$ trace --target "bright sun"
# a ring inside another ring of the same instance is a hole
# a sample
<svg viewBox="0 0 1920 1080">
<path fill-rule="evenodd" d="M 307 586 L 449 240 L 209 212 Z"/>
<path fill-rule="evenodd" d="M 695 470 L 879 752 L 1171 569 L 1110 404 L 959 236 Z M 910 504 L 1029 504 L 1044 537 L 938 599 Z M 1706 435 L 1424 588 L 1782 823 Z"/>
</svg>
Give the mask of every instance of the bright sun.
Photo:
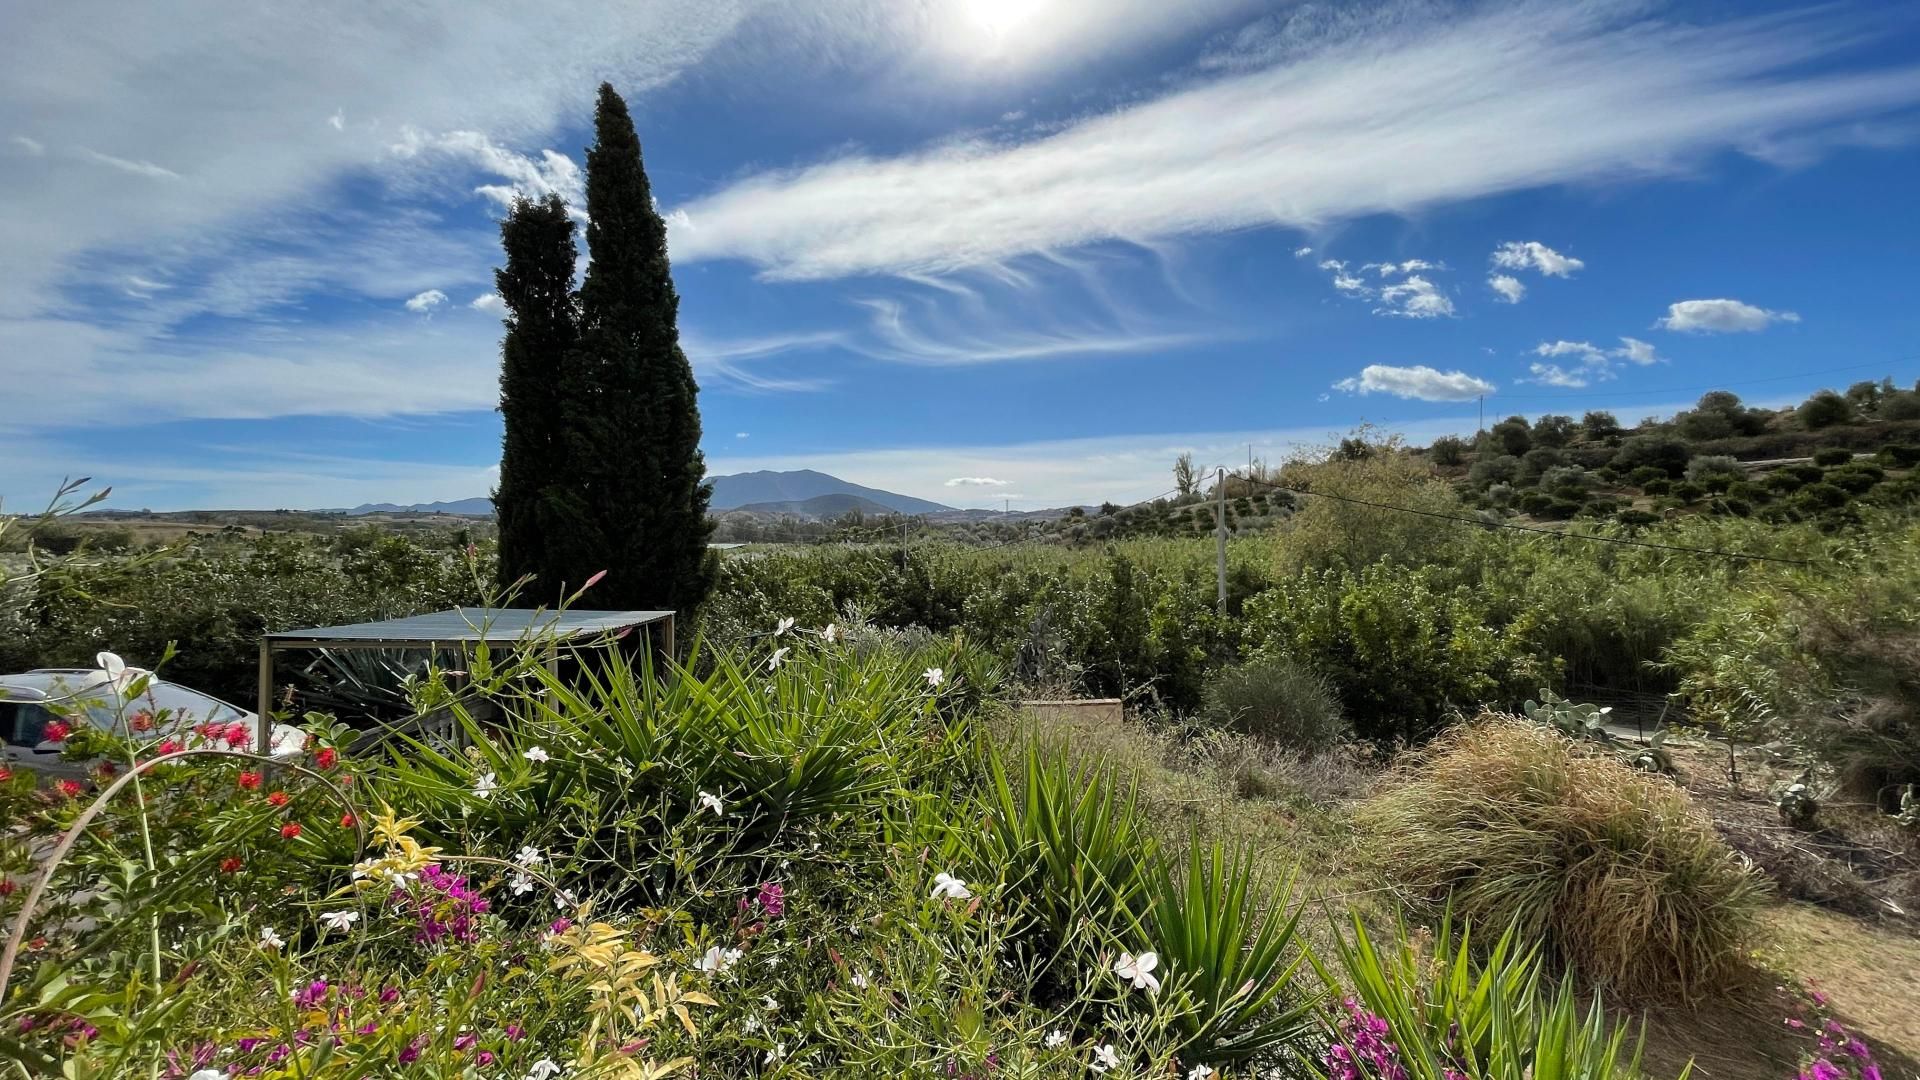
<svg viewBox="0 0 1920 1080">
<path fill-rule="evenodd" d="M 1040 0 L 962 0 L 963 5 L 975 23 L 997 35 L 1005 33 L 1027 18 L 1038 4 Z"/>
</svg>

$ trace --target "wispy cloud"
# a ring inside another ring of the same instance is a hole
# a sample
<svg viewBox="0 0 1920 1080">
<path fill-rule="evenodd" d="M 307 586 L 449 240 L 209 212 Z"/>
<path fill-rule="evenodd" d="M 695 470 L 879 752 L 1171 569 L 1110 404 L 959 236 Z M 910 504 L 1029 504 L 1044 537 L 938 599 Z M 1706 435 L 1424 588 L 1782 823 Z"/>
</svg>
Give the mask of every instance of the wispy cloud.
<svg viewBox="0 0 1920 1080">
<path fill-rule="evenodd" d="M 1499 295 L 1503 301 L 1509 304 L 1518 304 L 1526 294 L 1526 285 L 1511 275 L 1493 274 L 1488 277 L 1488 286 Z"/>
<path fill-rule="evenodd" d="M 1619 347 L 1603 348 L 1586 341 L 1559 340 L 1539 343 L 1531 352 L 1545 360 L 1572 360 L 1571 366 L 1559 363 L 1535 362 L 1530 365 L 1530 376 L 1519 381 L 1558 387 L 1577 388 L 1617 378 L 1620 361 L 1641 366 L 1663 362 L 1652 344 L 1630 337 L 1621 337 Z"/>
<path fill-rule="evenodd" d="M 1443 372 L 1425 365 L 1399 367 L 1386 365 L 1369 365 L 1357 376 L 1347 378 L 1333 384 L 1335 389 L 1358 394 L 1385 393 L 1396 397 L 1429 401 L 1466 401 L 1496 391 L 1494 383 L 1461 371 Z"/>
<path fill-rule="evenodd" d="M 1666 316 L 1655 322 L 1657 327 L 1668 330 L 1693 333 L 1758 332 L 1775 322 L 1800 322 L 1800 316 L 1792 311 L 1776 311 L 1729 299 L 1679 301 L 1670 305 Z"/>
<path fill-rule="evenodd" d="M 951 488 L 960 487 L 1001 487 L 1010 485 L 1011 481 L 988 477 L 956 477 L 947 480 L 944 485 Z"/>
<path fill-rule="evenodd" d="M 10 138 L 10 142 L 29 155 L 36 156 L 43 156 L 46 150 L 45 145 L 36 139 L 23 135 L 15 135 Z"/>
<path fill-rule="evenodd" d="M 415 313 L 428 314 L 438 307 L 445 304 L 449 298 L 444 292 L 438 289 L 430 289 L 418 293 L 407 300 L 404 305 L 407 310 Z"/>
<path fill-rule="evenodd" d="M 76 147 L 74 152 L 78 156 L 86 160 L 132 174 L 156 179 L 177 180 L 183 179 L 180 174 L 172 170 L 148 161 L 130 159 L 107 154 L 85 147 Z"/>
<path fill-rule="evenodd" d="M 1437 203 L 1559 182 L 1678 171 L 1702 153 L 1875 115 L 1920 101 L 1920 67 L 1832 73 L 1814 63 L 1860 41 L 1861 18 L 1821 10 L 1695 25 L 1644 16 L 1637 6 L 1530 4 L 1504 7 L 1476 17 L 1419 20 L 1294 56 L 1285 64 L 1215 79 L 1022 143 L 965 140 L 898 156 L 854 155 L 799 169 L 760 173 L 688 204 L 671 238 L 676 260 L 742 258 L 774 278 L 827 278 L 874 272 L 935 273 L 1108 239 L 1147 240 L 1265 225 L 1311 226 L 1371 212 L 1407 212 Z M 1385 167 L 1406 146 L 1422 147 L 1418 169 Z"/>
</svg>

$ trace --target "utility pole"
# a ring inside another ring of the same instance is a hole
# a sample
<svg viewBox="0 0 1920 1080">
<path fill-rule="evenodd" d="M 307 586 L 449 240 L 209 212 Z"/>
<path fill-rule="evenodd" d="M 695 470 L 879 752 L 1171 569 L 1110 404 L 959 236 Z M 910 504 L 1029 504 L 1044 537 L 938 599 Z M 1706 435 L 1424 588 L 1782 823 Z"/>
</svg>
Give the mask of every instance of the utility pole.
<svg viewBox="0 0 1920 1080">
<path fill-rule="evenodd" d="M 1479 411 L 1478 431 L 1483 434 L 1485 430 L 1484 425 L 1484 394 L 1478 395 Z"/>
<path fill-rule="evenodd" d="M 1219 614 L 1225 616 L 1227 603 L 1227 533 L 1225 476 L 1224 466 L 1217 469 L 1216 496 L 1216 526 L 1217 600 Z"/>
</svg>

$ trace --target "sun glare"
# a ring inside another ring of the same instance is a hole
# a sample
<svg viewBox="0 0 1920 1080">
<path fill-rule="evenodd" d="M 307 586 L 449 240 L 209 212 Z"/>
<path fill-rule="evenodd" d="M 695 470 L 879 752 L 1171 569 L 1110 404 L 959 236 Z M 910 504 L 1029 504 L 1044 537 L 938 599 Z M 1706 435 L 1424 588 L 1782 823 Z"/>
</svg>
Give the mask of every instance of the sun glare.
<svg viewBox="0 0 1920 1080">
<path fill-rule="evenodd" d="M 961 0 L 970 18 L 979 26 L 997 35 L 1005 34 L 1030 16 L 1038 4 L 1038 0 Z"/>
</svg>

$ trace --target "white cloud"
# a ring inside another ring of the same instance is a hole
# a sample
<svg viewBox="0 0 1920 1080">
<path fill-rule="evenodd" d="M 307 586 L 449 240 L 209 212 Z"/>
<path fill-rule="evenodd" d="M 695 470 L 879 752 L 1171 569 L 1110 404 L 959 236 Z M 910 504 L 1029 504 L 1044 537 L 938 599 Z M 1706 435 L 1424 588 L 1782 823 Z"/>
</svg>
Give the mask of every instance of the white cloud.
<svg viewBox="0 0 1920 1080">
<path fill-rule="evenodd" d="M 1452 301 L 1425 277 L 1416 274 L 1405 278 L 1402 282 L 1382 287 L 1378 293 L 1382 306 L 1375 309 L 1375 314 L 1412 318 L 1429 318 L 1451 316 L 1456 312 Z"/>
<path fill-rule="evenodd" d="M 1643 366 L 1652 364 L 1660 361 L 1653 345 L 1631 337 L 1620 337 L 1621 347 L 1612 351 L 1612 355 L 1625 359 L 1632 363 Z"/>
<path fill-rule="evenodd" d="M 1544 357 L 1557 357 L 1576 356 L 1588 360 L 1604 360 L 1605 352 L 1589 342 L 1576 342 L 1564 340 L 1559 340 L 1551 343 L 1540 343 L 1532 351 L 1537 355 Z"/>
<path fill-rule="evenodd" d="M 1007 486 L 1012 482 L 990 477 L 957 477 L 946 480 L 945 486 L 950 488 L 959 487 L 992 487 Z"/>
<path fill-rule="evenodd" d="M 344 131 L 345 127 L 345 118 L 342 112 L 337 111 L 328 118 L 328 124 L 336 131 Z"/>
<path fill-rule="evenodd" d="M 1526 286 L 1518 279 L 1510 275 L 1494 274 L 1488 277 L 1488 284 L 1507 304 L 1518 304 L 1526 295 Z"/>
<path fill-rule="evenodd" d="M 127 295 L 139 299 L 148 299 L 155 293 L 167 290 L 170 286 L 162 282 L 154 281 L 136 274 L 127 276 L 125 291 Z"/>
<path fill-rule="evenodd" d="M 1760 331 L 1775 322 L 1797 322 L 1801 319 L 1795 312 L 1769 310 L 1732 299 L 1682 300 L 1670 305 L 1666 316 L 1655 323 L 1657 327 L 1673 331 L 1719 333 Z"/>
<path fill-rule="evenodd" d="M 489 198 L 504 212 L 519 197 L 538 199 L 557 193 L 567 202 L 571 215 L 585 221 L 584 173 L 570 157 L 552 150 L 543 150 L 538 160 L 501 146 L 481 131 L 459 130 L 433 135 L 408 127 L 389 149 L 395 157 L 404 160 L 439 157 L 462 162 L 504 178 L 507 183 L 477 186 L 475 193 Z"/>
<path fill-rule="evenodd" d="M 437 307 L 447 302 L 447 295 L 439 289 L 428 289 L 413 296 L 405 302 L 406 310 L 417 313 L 429 313 Z"/>
<path fill-rule="evenodd" d="M 742 440 L 750 438 L 750 433 L 743 431 L 735 433 L 734 438 L 737 440 Z"/>
<path fill-rule="evenodd" d="M 1650 16 L 1629 5 L 1533 5 L 1503 6 L 1473 18 L 1406 19 L 1373 33 L 1298 54 L 1283 64 L 1200 83 L 1024 141 L 956 140 L 893 157 L 856 153 L 812 166 L 752 174 L 684 206 L 689 224 L 671 234 L 676 262 L 733 257 L 756 264 L 772 278 L 828 278 L 875 272 L 940 272 L 1111 239 L 1142 241 L 1265 225 L 1311 228 L 1369 212 L 1411 212 L 1433 204 L 1560 182 L 1683 171 L 1702 155 L 1779 133 L 1816 130 L 1920 101 L 1920 68 L 1822 69 L 1816 62 L 1858 41 L 1860 22 L 1827 9 L 1698 25 Z M 1534 266 L 1569 273 L 1574 260 L 1543 253 Z M 1408 145 L 1421 148 L 1413 167 L 1400 167 Z"/>
<path fill-rule="evenodd" d="M 474 297 L 467 305 L 472 309 L 482 311 L 495 311 L 503 309 L 504 304 L 502 298 L 496 293 L 489 292 Z"/>
<path fill-rule="evenodd" d="M 1582 260 L 1561 254 L 1537 241 L 1516 242 L 1509 241 L 1501 244 L 1491 255 L 1491 262 L 1498 268 L 1518 270 L 1535 270 L 1546 276 L 1569 277 L 1586 266 Z"/>
<path fill-rule="evenodd" d="M 1314 249 L 1310 246 L 1303 246 L 1294 250 L 1293 254 L 1295 258 L 1303 258 L 1310 257 L 1313 253 Z"/>
<path fill-rule="evenodd" d="M 13 135 L 9 141 L 20 148 L 26 153 L 33 156 L 41 156 L 45 154 L 45 145 L 37 140 L 24 135 Z"/>
<path fill-rule="evenodd" d="M 1456 401 L 1471 400 L 1496 390 L 1496 384 L 1461 371 L 1445 372 L 1423 365 L 1400 367 L 1381 365 L 1369 365 L 1357 376 L 1344 379 L 1334 384 L 1334 388 L 1350 393 L 1368 394 L 1378 392 L 1404 398 L 1431 401 Z"/>
<path fill-rule="evenodd" d="M 1518 381 L 1563 388 L 1584 388 L 1594 380 L 1612 378 L 1609 370 L 1584 367 L 1570 370 L 1555 364 L 1534 362 L 1530 366 L 1531 377 Z"/>
<path fill-rule="evenodd" d="M 1444 265 L 1417 258 L 1413 258 L 1397 264 L 1392 262 L 1362 264 L 1362 270 L 1373 270 L 1382 278 L 1398 274 L 1408 274 L 1422 270 L 1447 269 Z"/>
</svg>

